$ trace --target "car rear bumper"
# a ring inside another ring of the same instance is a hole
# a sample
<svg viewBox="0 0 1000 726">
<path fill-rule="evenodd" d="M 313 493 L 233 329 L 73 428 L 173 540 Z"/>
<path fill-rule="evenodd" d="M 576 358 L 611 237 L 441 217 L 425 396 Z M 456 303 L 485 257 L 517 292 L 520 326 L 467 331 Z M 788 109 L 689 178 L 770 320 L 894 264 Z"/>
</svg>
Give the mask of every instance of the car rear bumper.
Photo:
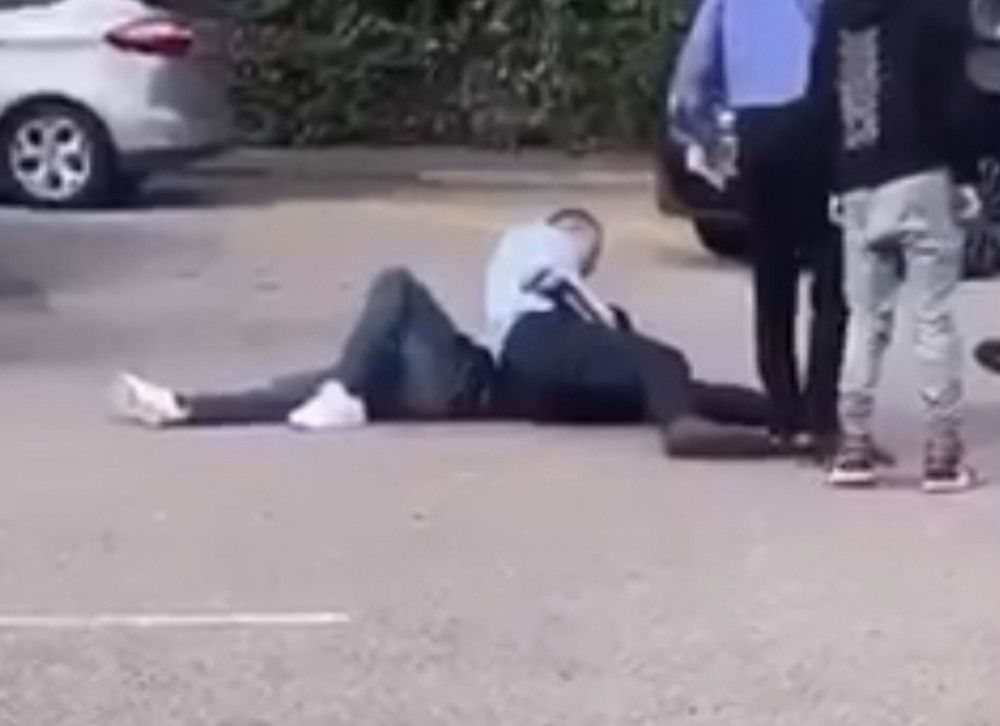
<svg viewBox="0 0 1000 726">
<path fill-rule="evenodd" d="M 180 108 L 156 107 L 139 112 L 135 110 L 107 118 L 109 129 L 123 164 L 134 167 L 155 168 L 162 165 L 170 166 L 213 155 L 234 145 L 235 137 L 230 111 L 221 105 L 214 108 L 197 110 Z"/>
</svg>

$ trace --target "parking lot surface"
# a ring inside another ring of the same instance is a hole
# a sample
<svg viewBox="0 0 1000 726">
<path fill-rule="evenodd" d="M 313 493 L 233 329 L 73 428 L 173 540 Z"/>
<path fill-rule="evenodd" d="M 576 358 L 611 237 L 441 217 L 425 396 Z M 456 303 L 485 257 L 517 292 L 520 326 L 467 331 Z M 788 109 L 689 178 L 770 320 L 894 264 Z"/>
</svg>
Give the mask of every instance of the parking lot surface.
<svg viewBox="0 0 1000 726">
<path fill-rule="evenodd" d="M 651 431 L 538 429 L 513 425 L 394 427 L 308 436 L 273 429 L 148 433 L 110 423 L 104 398 L 112 372 L 125 366 L 178 385 L 233 385 L 325 359 L 335 350 L 370 275 L 384 264 L 407 264 L 432 284 L 465 327 L 482 331 L 478 297 L 484 260 L 497 231 L 561 203 L 590 205 L 606 219 L 612 237 L 599 289 L 633 310 L 641 326 L 683 345 L 706 378 L 751 381 L 749 290 L 742 271 L 704 258 L 683 223 L 656 218 L 644 178 L 613 167 L 587 184 L 581 175 L 480 178 L 448 158 L 427 174 L 263 173 L 251 162 L 164 183 L 141 210 L 49 217 L 0 210 L 0 463 L 0 726 L 353 726 L 689 724 L 711 726 L 996 726 L 1000 721 L 1000 489 L 992 487 L 955 499 L 927 499 L 912 487 L 919 447 L 914 368 L 901 333 L 881 415 L 886 440 L 904 454 L 907 468 L 894 486 L 874 493 L 836 493 L 821 488 L 817 471 L 789 464 L 682 464 L 665 460 Z M 1000 387 L 969 365 L 969 432 L 975 460 L 1000 480 Z M 964 288 L 961 302 L 969 343 L 996 331 L 1000 284 Z"/>
</svg>

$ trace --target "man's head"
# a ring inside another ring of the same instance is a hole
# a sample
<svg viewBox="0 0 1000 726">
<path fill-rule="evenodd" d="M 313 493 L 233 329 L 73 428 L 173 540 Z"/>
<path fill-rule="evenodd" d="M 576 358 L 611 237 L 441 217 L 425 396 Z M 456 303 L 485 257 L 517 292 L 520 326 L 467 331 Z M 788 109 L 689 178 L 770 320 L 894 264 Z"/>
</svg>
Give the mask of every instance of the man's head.
<svg viewBox="0 0 1000 726">
<path fill-rule="evenodd" d="M 595 271 L 602 251 L 604 231 L 602 225 L 595 215 L 583 208 L 562 208 L 547 217 L 546 223 L 550 226 L 566 233 L 575 241 L 578 246 L 580 257 L 580 273 L 585 277 L 591 275 Z"/>
</svg>

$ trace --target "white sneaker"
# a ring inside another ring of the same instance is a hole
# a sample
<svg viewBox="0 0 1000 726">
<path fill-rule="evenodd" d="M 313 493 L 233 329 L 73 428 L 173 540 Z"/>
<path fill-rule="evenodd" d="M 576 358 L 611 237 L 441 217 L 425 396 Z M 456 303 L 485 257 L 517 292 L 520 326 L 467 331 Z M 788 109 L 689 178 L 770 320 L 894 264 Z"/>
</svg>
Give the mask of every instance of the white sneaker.
<svg viewBox="0 0 1000 726">
<path fill-rule="evenodd" d="M 129 373 L 121 373 L 117 378 L 113 387 L 112 400 L 113 411 L 117 417 L 125 421 L 153 428 L 158 428 L 183 422 L 187 418 L 187 413 L 178 394 L 167 388 L 150 382 Z"/>
<path fill-rule="evenodd" d="M 366 409 L 363 401 L 349 393 L 339 381 L 331 380 L 322 385 L 312 397 L 289 415 L 288 422 L 292 427 L 307 431 L 316 431 L 325 429 L 358 427 L 364 425 L 368 419 Z"/>
</svg>

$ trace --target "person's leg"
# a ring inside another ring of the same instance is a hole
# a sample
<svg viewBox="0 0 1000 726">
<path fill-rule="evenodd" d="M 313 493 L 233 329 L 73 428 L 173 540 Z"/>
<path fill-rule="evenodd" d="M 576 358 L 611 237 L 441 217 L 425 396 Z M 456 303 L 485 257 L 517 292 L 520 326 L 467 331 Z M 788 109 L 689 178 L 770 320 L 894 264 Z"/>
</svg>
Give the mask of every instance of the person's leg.
<svg viewBox="0 0 1000 726">
<path fill-rule="evenodd" d="M 840 446 L 833 463 L 829 480 L 833 486 L 869 486 L 875 483 L 876 454 L 872 441 L 875 394 L 885 353 L 891 341 L 894 325 L 896 304 L 901 283 L 899 257 L 902 252 L 892 224 L 877 224 L 877 217 L 886 213 L 877 208 L 879 201 L 866 191 L 849 195 L 844 201 L 844 217 L 845 289 L 849 310 L 847 337 L 839 405 L 842 431 Z"/>
<path fill-rule="evenodd" d="M 441 418 L 449 414 L 450 396 L 454 394 L 455 370 L 461 351 L 455 326 L 427 288 L 408 271 L 401 268 L 392 268 L 379 274 L 370 286 L 362 312 L 346 341 L 331 380 L 293 416 L 309 428 L 324 428 L 329 414 L 341 408 L 352 397 L 364 402 L 367 417 L 374 420 Z"/>
<path fill-rule="evenodd" d="M 768 395 L 771 408 L 770 428 L 777 438 L 790 439 L 802 429 L 800 380 L 795 352 L 795 329 L 798 287 L 798 266 L 794 253 L 782 246 L 774 245 L 769 249 L 762 243 L 756 246 L 753 259 L 754 311 L 754 323 L 757 367 L 761 381 Z M 773 234 L 762 230 L 760 236 Z"/>
<path fill-rule="evenodd" d="M 284 422 L 294 409 L 313 394 L 330 372 L 323 370 L 292 375 L 277 379 L 265 385 L 232 392 L 182 393 L 125 372 L 117 377 L 113 392 L 113 408 L 120 419 L 150 427 L 212 426 L 260 424 Z"/>
<path fill-rule="evenodd" d="M 805 232 L 814 242 L 809 261 L 812 270 L 811 293 L 812 312 L 808 364 L 804 396 L 806 429 L 813 438 L 818 454 L 829 453 L 839 436 L 838 394 L 843 364 L 847 317 L 847 308 L 844 290 L 844 273 L 843 246 L 840 234 L 827 219 L 827 204 L 824 196 L 822 200 L 822 216 L 815 214 L 813 222 L 806 225 Z"/>
<path fill-rule="evenodd" d="M 965 468 L 961 424 L 963 385 L 961 370 L 961 344 L 954 313 L 954 295 L 961 278 L 963 236 L 956 219 L 951 181 L 945 173 L 914 176 L 900 192 L 908 198 L 908 234 L 906 242 L 908 283 L 911 288 L 915 308 L 916 350 L 921 372 L 921 394 L 927 426 L 927 447 L 925 467 L 925 487 L 929 492 L 963 490 L 974 484 L 970 472 Z"/>
<path fill-rule="evenodd" d="M 769 399 L 763 393 L 746 387 L 724 384 L 710 384 L 696 381 L 692 383 L 693 411 L 675 422 L 665 434 L 664 442 L 667 453 L 675 458 L 722 459 L 756 459 L 771 458 L 788 453 L 784 447 L 776 446 L 769 433 L 768 426 L 771 420 Z"/>
<path fill-rule="evenodd" d="M 380 273 L 370 285 L 361 314 L 345 341 L 336 369 L 338 378 L 350 392 L 366 399 L 383 397 L 399 384 L 401 373 L 399 357 L 405 340 L 413 336 L 436 341 L 451 339 L 455 333 L 454 326 L 428 290 L 414 275 L 404 268 L 391 268 Z"/>
<path fill-rule="evenodd" d="M 760 378 L 771 404 L 771 428 L 776 437 L 788 440 L 802 429 L 801 392 L 795 342 L 795 323 L 797 315 L 799 266 L 795 218 L 798 193 L 794 187 L 798 180 L 790 172 L 792 164 L 788 158 L 787 140 L 781 137 L 790 119 L 780 111 L 754 110 L 741 115 L 738 125 L 740 137 L 740 196 L 742 208 L 749 225 L 754 296 L 755 353 Z"/>
<path fill-rule="evenodd" d="M 123 376 L 118 383 L 117 408 L 129 418 L 155 425 L 228 425 L 287 422 L 308 429 L 362 422 L 370 413 L 390 419 L 408 410 L 406 402 L 399 402 L 415 389 L 421 397 L 416 403 L 425 406 L 432 393 L 440 397 L 441 386 L 436 387 L 437 361 L 428 351 L 446 350 L 456 336 L 454 326 L 426 288 L 405 269 L 389 269 L 378 275 L 369 288 L 361 315 L 348 335 L 339 362 L 333 367 L 280 378 L 260 387 L 235 392 L 179 394 L 132 376 Z"/>
<path fill-rule="evenodd" d="M 675 457 L 702 458 L 756 458 L 775 454 L 764 428 L 755 429 L 712 422 L 693 411 L 695 393 L 688 362 L 680 352 L 660 342 L 641 336 L 581 322 L 572 317 L 554 313 L 527 316 L 512 329 L 503 353 L 503 373 L 507 381 L 508 394 L 515 403 L 514 415 L 521 415 L 536 422 L 577 424 L 652 422 L 660 432 L 666 453 Z"/>
<path fill-rule="evenodd" d="M 330 379 L 332 372 L 329 368 L 279 377 L 262 386 L 239 391 L 225 392 L 180 394 L 180 399 L 188 415 L 182 423 L 189 426 L 211 426 L 285 423 L 293 411 L 315 394 L 323 383 Z"/>
</svg>

